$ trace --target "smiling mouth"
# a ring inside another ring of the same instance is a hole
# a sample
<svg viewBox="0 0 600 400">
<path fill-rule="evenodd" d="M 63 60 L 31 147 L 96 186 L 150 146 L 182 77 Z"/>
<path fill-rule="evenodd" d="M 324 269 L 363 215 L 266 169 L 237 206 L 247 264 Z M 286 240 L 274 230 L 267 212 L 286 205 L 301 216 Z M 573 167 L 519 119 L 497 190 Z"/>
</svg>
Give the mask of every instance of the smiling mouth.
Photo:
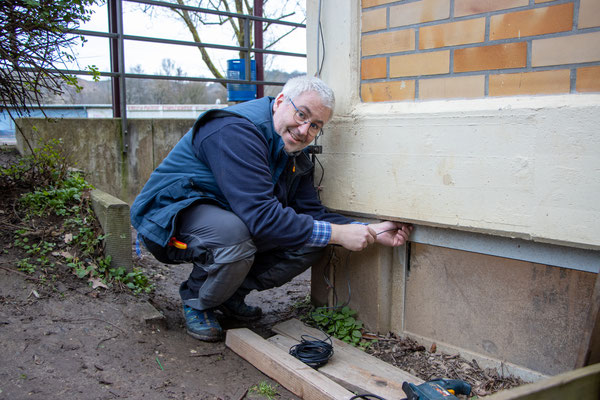
<svg viewBox="0 0 600 400">
<path fill-rule="evenodd" d="M 298 136 L 291 131 L 289 129 L 288 131 L 292 139 L 297 142 L 302 143 L 304 142 L 304 139 Z"/>
</svg>

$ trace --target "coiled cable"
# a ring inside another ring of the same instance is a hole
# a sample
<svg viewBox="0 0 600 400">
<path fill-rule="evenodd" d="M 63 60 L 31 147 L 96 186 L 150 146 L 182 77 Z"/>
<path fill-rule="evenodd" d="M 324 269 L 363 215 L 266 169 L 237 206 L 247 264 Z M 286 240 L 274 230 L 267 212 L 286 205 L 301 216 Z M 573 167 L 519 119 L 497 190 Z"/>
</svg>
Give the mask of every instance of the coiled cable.
<svg viewBox="0 0 600 400">
<path fill-rule="evenodd" d="M 307 335 L 301 335 L 301 342 L 291 347 L 288 353 L 313 368 L 316 369 L 326 364 L 333 355 L 334 352 L 330 335 L 324 340 L 320 340 L 314 337 Z"/>
</svg>

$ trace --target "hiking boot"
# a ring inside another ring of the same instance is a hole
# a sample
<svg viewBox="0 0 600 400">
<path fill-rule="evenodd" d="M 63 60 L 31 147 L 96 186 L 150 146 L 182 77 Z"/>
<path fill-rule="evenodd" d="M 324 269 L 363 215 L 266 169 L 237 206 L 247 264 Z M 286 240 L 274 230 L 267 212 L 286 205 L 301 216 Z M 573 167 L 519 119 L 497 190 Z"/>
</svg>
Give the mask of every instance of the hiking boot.
<svg viewBox="0 0 600 400">
<path fill-rule="evenodd" d="M 226 316 L 237 319 L 243 321 L 251 321 L 259 319 L 262 315 L 262 310 L 258 307 L 250 306 L 245 303 L 243 298 L 236 298 L 232 297 L 224 303 L 217 308 Z"/>
<path fill-rule="evenodd" d="M 183 313 L 186 321 L 187 331 L 188 334 L 197 339 L 204 341 L 213 342 L 221 340 L 223 331 L 217 320 L 213 310 L 206 310 L 202 311 L 194 309 L 185 305 L 183 307 Z"/>
</svg>

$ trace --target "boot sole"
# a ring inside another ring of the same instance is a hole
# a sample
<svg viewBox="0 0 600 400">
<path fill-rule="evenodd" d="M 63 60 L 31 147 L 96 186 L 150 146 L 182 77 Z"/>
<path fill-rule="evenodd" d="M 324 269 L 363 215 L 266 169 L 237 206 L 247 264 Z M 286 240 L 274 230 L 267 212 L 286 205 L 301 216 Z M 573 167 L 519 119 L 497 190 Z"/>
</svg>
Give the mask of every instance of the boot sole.
<svg viewBox="0 0 600 400">
<path fill-rule="evenodd" d="M 263 316 L 262 311 L 259 315 L 253 316 L 244 316 L 236 314 L 232 312 L 227 308 L 225 306 L 221 305 L 216 309 L 222 312 L 226 317 L 233 318 L 241 321 L 248 322 L 259 320 Z"/>
<path fill-rule="evenodd" d="M 188 334 L 198 340 L 208 342 L 217 342 L 222 340 L 223 335 L 213 336 L 215 335 L 204 335 L 193 332 L 189 330 L 186 330 L 187 334 Z"/>
</svg>

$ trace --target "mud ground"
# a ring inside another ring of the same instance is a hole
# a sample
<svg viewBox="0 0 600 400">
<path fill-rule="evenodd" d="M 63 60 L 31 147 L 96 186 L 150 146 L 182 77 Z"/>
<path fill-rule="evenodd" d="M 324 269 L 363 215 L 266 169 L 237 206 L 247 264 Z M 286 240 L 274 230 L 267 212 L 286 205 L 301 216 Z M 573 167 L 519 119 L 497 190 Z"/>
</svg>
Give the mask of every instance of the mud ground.
<svg viewBox="0 0 600 400">
<path fill-rule="evenodd" d="M 84 282 L 75 278 L 58 283 L 55 290 L 48 292 L 41 284 L 13 271 L 14 261 L 0 255 L 0 266 L 12 269 L 0 269 L 0 374 L 0 399 L 222 399 L 263 398 L 248 390 L 263 381 L 276 384 L 221 343 L 204 343 L 186 335 L 177 290 L 179 282 L 188 272 L 192 265 L 166 266 L 156 262 L 146 254 L 139 261 L 154 278 L 157 290 L 150 296 L 135 296 L 129 293 L 93 289 Z M 247 327 L 264 336 L 273 324 L 294 315 L 294 303 L 302 301 L 308 293 L 310 275 L 304 274 L 283 287 L 249 296 L 249 303 L 260 304 L 265 313 L 262 319 Z M 145 323 L 141 318 L 147 307 L 147 301 L 166 316 L 166 323 Z M 298 399 L 282 387 L 278 387 L 279 399 Z M 242 326 L 234 321 L 222 320 L 226 328 Z"/>
</svg>

